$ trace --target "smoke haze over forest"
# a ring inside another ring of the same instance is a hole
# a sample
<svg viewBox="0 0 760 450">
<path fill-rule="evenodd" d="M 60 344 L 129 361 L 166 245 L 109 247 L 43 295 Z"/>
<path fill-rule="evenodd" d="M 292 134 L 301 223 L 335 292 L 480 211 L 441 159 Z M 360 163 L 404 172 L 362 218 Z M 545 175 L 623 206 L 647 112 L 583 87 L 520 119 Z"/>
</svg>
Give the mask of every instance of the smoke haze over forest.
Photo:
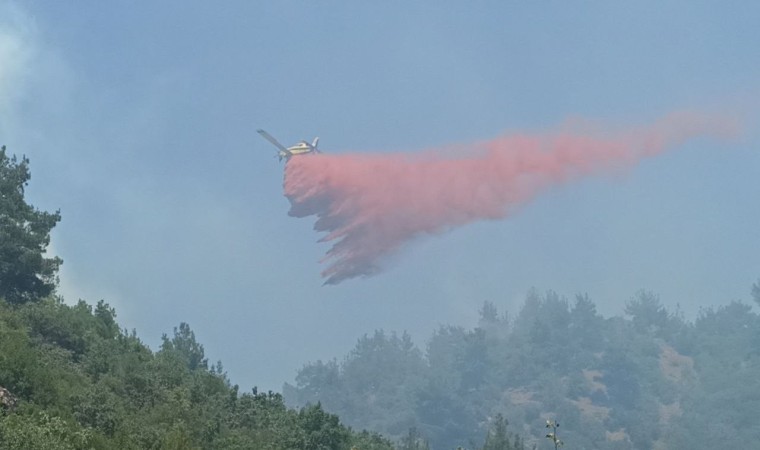
<svg viewBox="0 0 760 450">
<path fill-rule="evenodd" d="M 590 296 L 605 317 L 621 314 L 627 301 L 643 289 L 658 294 L 664 305 L 693 319 L 704 308 L 745 298 L 760 272 L 759 208 L 757 108 L 760 53 L 756 51 L 758 4 L 722 6 L 711 2 L 544 4 L 354 3 L 339 6 L 296 2 L 97 2 L 80 9 L 63 2 L 0 1 L 0 143 L 31 160 L 33 177 L 25 195 L 36 208 L 62 212 L 48 251 L 62 258 L 59 291 L 68 302 L 105 300 L 116 309 L 120 325 L 136 332 L 153 348 L 182 321 L 190 324 L 212 361 L 222 359 L 231 379 L 242 387 L 279 390 L 306 363 L 346 354 L 363 334 L 376 329 L 407 331 L 419 347 L 441 323 L 475 327 L 482 302 L 493 301 L 503 310 L 517 312 L 530 288 Z M 739 139 L 722 139 L 722 119 L 685 130 L 659 125 L 675 111 L 739 114 L 745 125 Z M 272 146 L 255 133 L 263 127 L 285 145 L 320 136 L 321 158 L 292 159 L 287 168 L 286 192 L 296 206 L 283 196 L 283 169 Z M 579 148 L 622 149 L 622 164 L 591 164 L 573 149 L 573 164 L 553 164 L 562 135 Z M 298 211 L 312 182 L 334 169 L 328 198 L 318 208 Z M 532 164 L 530 176 L 500 177 L 517 155 Z M 389 216 L 385 197 L 368 195 L 391 188 L 401 217 Z M 664 142 L 644 143 L 637 138 L 678 130 Z M 358 200 L 344 185 L 357 174 L 356 188 L 369 193 Z M 668 150 L 653 158 L 638 158 L 645 147 Z M 294 221 L 293 214 L 322 213 Z M 390 184 L 381 170 L 395 171 Z M 327 279 L 341 283 L 320 288 Z M 525 149 L 546 146 L 536 154 Z"/>
</svg>

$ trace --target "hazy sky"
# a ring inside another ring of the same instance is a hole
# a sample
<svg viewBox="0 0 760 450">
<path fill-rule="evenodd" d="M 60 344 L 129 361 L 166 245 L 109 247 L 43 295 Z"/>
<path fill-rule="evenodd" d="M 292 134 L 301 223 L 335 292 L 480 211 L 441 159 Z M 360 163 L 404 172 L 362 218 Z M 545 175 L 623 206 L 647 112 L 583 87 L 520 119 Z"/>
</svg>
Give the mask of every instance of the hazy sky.
<svg viewBox="0 0 760 450">
<path fill-rule="evenodd" d="M 410 331 L 420 345 L 439 324 L 475 325 L 478 308 L 486 299 L 515 314 L 530 287 L 569 296 L 587 292 L 604 314 L 617 314 L 638 289 L 650 290 L 693 317 L 701 308 L 748 297 L 760 274 L 760 161 L 757 127 L 760 101 L 760 4 L 753 2 L 394 2 L 110 1 L 54 2 L 0 2 L 0 142 L 31 159 L 30 201 L 44 210 L 60 209 L 63 217 L 53 236 L 53 251 L 64 259 L 60 287 L 68 302 L 105 300 L 117 308 L 120 322 L 156 348 L 161 335 L 188 321 L 212 361 L 221 359 L 235 384 L 278 390 L 305 362 L 343 356 L 361 334 L 378 329 Z M 262 127 L 287 144 L 320 135 L 320 147 L 329 153 L 413 151 L 492 138 L 514 131 L 541 132 L 578 117 L 621 127 L 645 125 L 672 111 L 686 108 L 742 115 L 746 125 L 743 137 L 733 143 L 700 138 L 624 172 L 590 178 L 550 190 L 506 220 L 476 223 L 405 246 L 384 274 L 322 288 L 319 261 L 330 244 L 318 244 L 312 218 L 288 218 L 289 201 L 282 195 L 282 168 L 272 147 L 254 132 Z"/>
</svg>

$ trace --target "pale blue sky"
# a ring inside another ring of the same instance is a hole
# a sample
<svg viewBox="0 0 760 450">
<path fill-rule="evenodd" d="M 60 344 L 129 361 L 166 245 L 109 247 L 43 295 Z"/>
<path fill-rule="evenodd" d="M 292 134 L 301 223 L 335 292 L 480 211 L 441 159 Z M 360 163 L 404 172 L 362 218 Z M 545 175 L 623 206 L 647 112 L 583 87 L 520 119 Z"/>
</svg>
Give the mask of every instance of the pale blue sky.
<svg viewBox="0 0 760 450">
<path fill-rule="evenodd" d="M 753 2 L 397 2 L 290 2 L 110 1 L 57 2 L 39 1 L 0 4 L 0 138 L 12 151 L 31 157 L 33 178 L 27 195 L 41 209 L 61 209 L 63 220 L 54 233 L 54 251 L 63 258 L 62 289 L 68 301 L 105 299 L 117 308 L 121 322 L 154 346 L 181 321 L 188 321 L 213 361 L 221 359 L 235 383 L 277 390 L 307 361 L 343 356 L 361 334 L 378 329 L 410 331 L 420 345 L 439 323 L 474 325 L 478 307 L 487 299 L 515 314 L 528 288 L 552 289 L 568 297 L 586 291 L 605 314 L 616 314 L 638 289 L 651 290 L 692 316 L 702 307 L 748 298 L 751 286 L 760 276 L 760 157 L 757 128 L 760 70 L 760 6 Z M 592 178 L 549 191 L 508 220 L 478 223 L 407 246 L 384 275 L 321 288 L 319 260 L 327 247 L 312 230 L 312 219 L 290 219 L 282 192 L 282 167 L 254 129 L 263 127 L 285 143 L 321 136 L 320 146 L 327 152 L 405 151 L 490 138 L 511 130 L 541 131 L 578 115 L 616 125 L 640 125 L 681 107 L 744 112 L 747 135 L 737 143 L 697 140 L 622 174 Z"/>
</svg>

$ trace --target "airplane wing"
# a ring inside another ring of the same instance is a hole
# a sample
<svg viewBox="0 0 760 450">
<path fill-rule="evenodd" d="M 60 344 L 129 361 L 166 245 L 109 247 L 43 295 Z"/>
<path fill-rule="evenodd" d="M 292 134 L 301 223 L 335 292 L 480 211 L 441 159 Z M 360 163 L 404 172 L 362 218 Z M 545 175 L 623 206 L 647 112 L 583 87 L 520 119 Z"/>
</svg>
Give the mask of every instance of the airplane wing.
<svg viewBox="0 0 760 450">
<path fill-rule="evenodd" d="M 264 130 L 262 129 L 258 129 L 257 132 L 263 137 L 275 146 L 281 151 L 286 152 L 284 153 L 289 153 L 286 147 L 284 146 L 280 143 L 272 136 Z"/>
</svg>

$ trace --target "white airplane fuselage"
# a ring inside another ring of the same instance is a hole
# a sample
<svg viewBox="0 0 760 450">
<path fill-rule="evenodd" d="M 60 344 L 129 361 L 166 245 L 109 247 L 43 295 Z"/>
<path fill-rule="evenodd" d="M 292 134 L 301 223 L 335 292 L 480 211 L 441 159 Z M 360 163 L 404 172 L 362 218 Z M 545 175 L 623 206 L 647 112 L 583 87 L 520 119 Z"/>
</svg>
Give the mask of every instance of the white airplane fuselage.
<svg viewBox="0 0 760 450">
<path fill-rule="evenodd" d="M 272 136 L 262 129 L 256 131 L 264 138 L 277 147 L 280 160 L 285 159 L 287 162 L 292 156 L 313 153 L 319 153 L 317 147 L 319 139 L 320 138 L 316 137 L 310 145 L 307 141 L 302 141 L 295 145 L 286 148 Z"/>
<path fill-rule="evenodd" d="M 314 151 L 314 148 L 304 141 L 288 148 L 288 152 L 292 155 L 298 155 L 308 153 Z"/>
</svg>

